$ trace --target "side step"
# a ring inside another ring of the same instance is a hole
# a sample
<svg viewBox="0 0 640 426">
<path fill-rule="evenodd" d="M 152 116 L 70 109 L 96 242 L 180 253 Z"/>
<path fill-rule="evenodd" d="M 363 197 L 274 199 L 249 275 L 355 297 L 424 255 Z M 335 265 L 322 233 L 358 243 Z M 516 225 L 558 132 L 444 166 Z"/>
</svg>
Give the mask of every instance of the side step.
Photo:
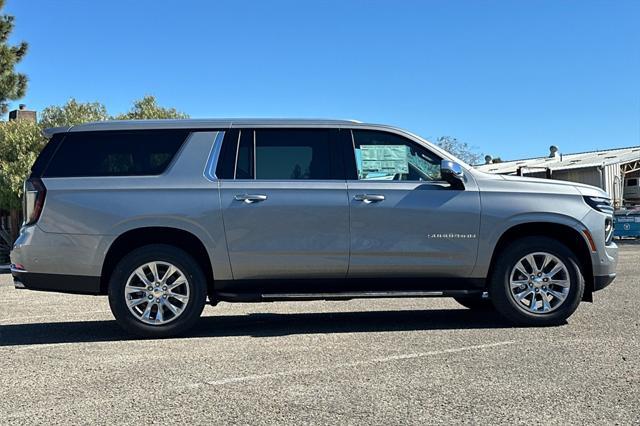
<svg viewBox="0 0 640 426">
<path fill-rule="evenodd" d="M 216 299 L 221 301 L 244 302 L 292 301 L 329 300 L 346 300 L 366 298 L 413 298 L 436 297 L 456 297 L 476 295 L 481 295 L 484 290 L 447 290 L 445 291 L 374 291 L 352 292 L 318 293 L 268 293 L 264 294 L 246 293 L 228 293 L 224 292 L 216 294 Z"/>
</svg>

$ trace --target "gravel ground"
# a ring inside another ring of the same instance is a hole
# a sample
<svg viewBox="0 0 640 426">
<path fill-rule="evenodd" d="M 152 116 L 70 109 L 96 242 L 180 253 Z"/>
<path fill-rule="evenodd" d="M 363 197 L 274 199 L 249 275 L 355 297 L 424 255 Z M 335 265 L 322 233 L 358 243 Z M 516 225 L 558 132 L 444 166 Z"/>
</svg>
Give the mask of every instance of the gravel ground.
<svg viewBox="0 0 640 426">
<path fill-rule="evenodd" d="M 640 423 L 640 313 L 636 305 L 640 297 L 640 245 L 622 246 L 618 279 L 607 289 L 596 294 L 594 304 L 583 303 L 566 325 L 550 328 L 511 328 L 492 313 L 474 313 L 447 299 L 409 299 L 257 304 L 225 304 L 206 308 L 199 326 L 188 337 L 156 341 L 135 340 L 123 334 L 112 319 L 106 298 L 14 290 L 9 275 L 0 275 L 0 424 L 60 423 L 91 424 L 157 423 L 294 424 L 327 423 L 353 424 L 496 423 Z"/>
</svg>

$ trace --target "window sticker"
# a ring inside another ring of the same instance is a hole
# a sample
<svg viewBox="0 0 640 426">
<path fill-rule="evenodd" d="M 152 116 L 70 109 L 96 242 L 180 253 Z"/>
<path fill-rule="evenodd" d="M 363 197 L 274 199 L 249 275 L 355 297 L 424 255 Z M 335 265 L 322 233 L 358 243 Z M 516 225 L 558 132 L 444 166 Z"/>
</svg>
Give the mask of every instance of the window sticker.
<svg viewBox="0 0 640 426">
<path fill-rule="evenodd" d="M 360 145 L 360 159 L 362 168 L 361 172 L 364 176 L 368 176 L 372 174 L 388 175 L 403 174 L 409 173 L 409 156 L 410 154 L 409 147 L 405 145 Z"/>
</svg>

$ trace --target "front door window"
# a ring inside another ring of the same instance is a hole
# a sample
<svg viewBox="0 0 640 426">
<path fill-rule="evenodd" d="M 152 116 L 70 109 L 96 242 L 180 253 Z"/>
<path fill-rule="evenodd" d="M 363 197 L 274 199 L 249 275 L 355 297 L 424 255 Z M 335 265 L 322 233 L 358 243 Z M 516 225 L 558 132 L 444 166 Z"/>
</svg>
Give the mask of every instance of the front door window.
<svg viewBox="0 0 640 426">
<path fill-rule="evenodd" d="M 353 139 L 357 171 L 359 180 L 391 180 L 414 181 L 440 181 L 440 159 L 422 147 L 398 135 L 376 131 L 364 130 L 353 130 Z"/>
</svg>

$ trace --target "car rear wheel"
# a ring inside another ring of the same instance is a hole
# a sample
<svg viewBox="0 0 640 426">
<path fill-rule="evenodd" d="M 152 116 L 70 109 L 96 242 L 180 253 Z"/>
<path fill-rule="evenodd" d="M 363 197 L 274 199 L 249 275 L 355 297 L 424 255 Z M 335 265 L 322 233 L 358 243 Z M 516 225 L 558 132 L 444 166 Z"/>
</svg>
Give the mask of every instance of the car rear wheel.
<svg viewBox="0 0 640 426">
<path fill-rule="evenodd" d="M 112 274 L 109 287 L 109 301 L 111 309 L 118 323 L 127 331 L 143 337 L 167 337 L 181 334 L 194 325 L 203 310 L 206 299 L 206 281 L 201 269 L 191 256 L 179 248 L 167 245 L 156 244 L 139 248 L 126 255 L 118 264 Z"/>
<path fill-rule="evenodd" d="M 584 292 L 584 280 L 577 258 L 565 245 L 556 240 L 546 237 L 526 237 L 513 242 L 500 253 L 490 281 L 489 292 L 494 305 L 501 314 L 514 323 L 526 325 L 554 325 L 563 323 L 577 308 Z"/>
</svg>

